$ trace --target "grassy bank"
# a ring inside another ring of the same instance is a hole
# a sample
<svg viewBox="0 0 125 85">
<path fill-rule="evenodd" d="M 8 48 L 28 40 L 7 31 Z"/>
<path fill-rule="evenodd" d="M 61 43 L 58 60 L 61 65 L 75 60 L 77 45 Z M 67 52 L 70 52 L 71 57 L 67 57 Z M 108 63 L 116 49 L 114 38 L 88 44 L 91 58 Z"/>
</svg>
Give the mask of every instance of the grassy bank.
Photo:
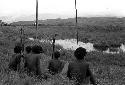
<svg viewBox="0 0 125 85">
<path fill-rule="evenodd" d="M 48 81 L 44 80 L 40 81 L 32 77 L 27 76 L 25 73 L 19 73 L 11 71 L 8 73 L 7 71 L 9 60 L 13 52 L 14 45 L 19 42 L 20 38 L 19 33 L 19 27 L 13 27 L 7 26 L 9 27 L 1 27 L 0 30 L 3 33 L 1 34 L 0 35 L 0 78 L 0 84 L 3 85 L 8 85 L 6 84 L 13 85 L 28 85 L 27 82 L 30 85 L 61 85 L 61 83 L 64 83 L 64 85 L 70 85 L 71 83 L 72 82 L 68 83 L 69 82 L 65 79 L 63 79 L 59 76 L 54 77 L 49 79 Z M 100 52 L 95 52 L 97 51 L 93 52 L 89 52 L 85 58 L 86 61 L 90 63 L 90 68 L 94 74 L 94 75 L 96 79 L 99 84 L 97 85 L 124 85 L 125 83 L 124 79 L 125 73 L 125 55 L 124 53 L 116 54 L 107 54 Z M 82 41 L 84 41 L 86 37 L 90 42 L 100 42 L 104 41 L 109 43 L 113 43 L 115 42 L 119 43 L 124 41 L 124 30 L 120 31 L 111 31 L 111 32 L 95 30 L 92 31 L 88 30 L 79 29 L 79 33 L 80 39 Z M 54 33 L 58 33 L 60 35 L 56 38 L 59 39 L 75 38 L 76 29 L 75 29 L 71 27 L 39 27 L 39 38 L 41 37 L 45 39 L 51 39 L 51 38 Z M 52 45 L 49 43 L 42 43 L 30 41 L 26 40 L 25 45 L 31 45 L 38 44 L 42 46 L 45 53 L 41 60 L 41 65 L 42 69 L 40 69 L 44 72 L 46 68 L 48 63 L 46 62 L 51 58 L 52 50 Z M 59 46 L 56 46 L 56 49 L 61 51 L 61 59 L 67 61 L 71 61 L 75 59 L 73 55 L 73 51 L 68 51 Z M 22 28 L 25 30 L 25 36 L 28 37 L 34 37 L 35 35 L 35 31 L 34 27 L 26 27 Z"/>
</svg>

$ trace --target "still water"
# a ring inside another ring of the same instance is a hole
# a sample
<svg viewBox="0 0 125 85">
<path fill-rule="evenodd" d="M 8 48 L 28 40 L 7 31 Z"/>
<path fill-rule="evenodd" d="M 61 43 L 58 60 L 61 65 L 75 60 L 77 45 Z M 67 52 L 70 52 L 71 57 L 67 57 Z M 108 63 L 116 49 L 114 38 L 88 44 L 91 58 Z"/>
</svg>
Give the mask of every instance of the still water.
<svg viewBox="0 0 125 85">
<path fill-rule="evenodd" d="M 55 45 L 59 45 L 63 47 L 64 49 L 69 50 L 74 50 L 79 47 L 84 47 L 87 51 L 88 52 L 95 51 L 99 51 L 95 49 L 94 50 L 93 43 L 84 43 L 80 41 L 79 41 L 77 45 L 77 40 L 75 39 L 64 39 L 66 40 L 58 39 L 60 40 L 55 40 Z M 105 53 L 109 53 L 113 54 L 121 52 L 119 51 L 125 52 L 125 45 L 121 44 L 120 49 L 119 47 L 117 52 L 110 52 L 109 49 L 103 52 Z M 47 42 L 48 44 L 48 42 L 52 44 L 52 42 L 53 41 L 49 40 L 42 39 L 38 41 L 43 42 Z M 33 38 L 29 38 L 31 40 L 35 40 Z"/>
</svg>

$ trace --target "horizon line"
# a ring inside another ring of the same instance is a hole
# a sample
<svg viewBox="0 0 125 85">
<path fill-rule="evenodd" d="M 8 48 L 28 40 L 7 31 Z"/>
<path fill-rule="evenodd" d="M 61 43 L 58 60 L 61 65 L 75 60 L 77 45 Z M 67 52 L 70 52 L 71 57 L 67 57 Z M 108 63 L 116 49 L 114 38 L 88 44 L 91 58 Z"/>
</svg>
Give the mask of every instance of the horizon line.
<svg viewBox="0 0 125 85">
<path fill-rule="evenodd" d="M 105 18 L 125 18 L 125 16 L 121 16 L 109 15 L 92 15 L 90 16 L 78 16 L 78 18 L 92 18 L 96 17 L 97 18 L 102 18 L 100 17 Z M 9 23 L 17 22 L 22 21 L 35 21 L 35 17 L 34 20 L 4 20 L 0 19 L 1 20 L 4 22 Z M 70 16 L 72 17 L 61 18 L 63 17 L 51 18 L 44 19 L 40 19 L 37 21 L 41 20 L 45 20 L 52 19 L 50 20 L 55 19 L 67 19 L 74 18 L 75 20 L 75 16 Z M 29 14 L 29 16 L 30 16 L 30 15 Z"/>
</svg>

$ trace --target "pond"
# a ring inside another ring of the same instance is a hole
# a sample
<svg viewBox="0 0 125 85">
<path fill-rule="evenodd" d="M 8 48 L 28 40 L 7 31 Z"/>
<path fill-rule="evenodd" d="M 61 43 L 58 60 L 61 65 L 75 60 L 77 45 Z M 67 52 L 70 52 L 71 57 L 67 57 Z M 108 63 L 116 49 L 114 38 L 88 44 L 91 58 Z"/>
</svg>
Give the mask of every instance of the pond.
<svg viewBox="0 0 125 85">
<path fill-rule="evenodd" d="M 77 40 L 75 39 L 64 39 L 66 40 L 58 39 L 60 40 L 55 40 L 55 45 L 59 45 L 63 47 L 64 49 L 69 50 L 74 50 L 78 48 L 78 47 L 82 47 L 86 49 L 88 53 L 89 52 L 94 51 L 100 51 L 98 50 L 93 47 L 93 43 L 84 43 L 80 41 L 79 41 L 77 45 Z M 103 53 L 109 53 L 113 54 L 121 52 L 119 51 L 125 52 L 125 45 L 121 44 L 122 45 L 118 48 L 115 48 L 113 49 L 117 51 L 110 51 L 112 50 L 108 48 L 107 50 L 103 51 Z M 52 42 L 53 41 L 49 40 L 42 39 L 38 41 L 43 42 L 47 42 L 48 44 L 48 42 L 52 44 Z M 31 40 L 35 40 L 33 38 L 29 38 Z"/>
</svg>

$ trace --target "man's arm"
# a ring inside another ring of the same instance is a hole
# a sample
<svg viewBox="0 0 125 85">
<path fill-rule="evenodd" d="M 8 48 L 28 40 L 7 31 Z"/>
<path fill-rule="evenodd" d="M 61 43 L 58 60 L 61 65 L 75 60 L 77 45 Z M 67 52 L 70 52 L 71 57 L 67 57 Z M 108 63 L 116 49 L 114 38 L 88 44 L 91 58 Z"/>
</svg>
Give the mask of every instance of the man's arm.
<svg viewBox="0 0 125 85">
<path fill-rule="evenodd" d="M 36 61 L 37 69 L 37 74 L 40 79 L 42 78 L 43 79 L 47 79 L 47 75 L 42 73 L 41 71 L 40 64 L 40 57 L 37 57 L 37 61 L 36 59 L 37 63 Z"/>
<path fill-rule="evenodd" d="M 36 67 L 37 71 L 37 74 L 41 74 L 40 62 L 40 58 L 38 57 L 37 57 L 36 61 L 36 65 L 37 69 Z"/>
<path fill-rule="evenodd" d="M 63 61 L 63 67 L 61 73 L 62 75 L 67 73 L 69 64 L 68 62 L 65 62 L 65 65 Z"/>
<path fill-rule="evenodd" d="M 71 71 L 70 67 L 71 69 L 71 65 L 69 63 L 67 70 L 67 76 L 70 80 L 71 78 L 71 74 L 70 76 Z"/>
<path fill-rule="evenodd" d="M 88 76 L 90 76 L 90 80 L 91 84 L 96 85 L 96 82 L 92 73 L 90 69 L 89 67 L 87 71 L 88 71 Z"/>
</svg>

